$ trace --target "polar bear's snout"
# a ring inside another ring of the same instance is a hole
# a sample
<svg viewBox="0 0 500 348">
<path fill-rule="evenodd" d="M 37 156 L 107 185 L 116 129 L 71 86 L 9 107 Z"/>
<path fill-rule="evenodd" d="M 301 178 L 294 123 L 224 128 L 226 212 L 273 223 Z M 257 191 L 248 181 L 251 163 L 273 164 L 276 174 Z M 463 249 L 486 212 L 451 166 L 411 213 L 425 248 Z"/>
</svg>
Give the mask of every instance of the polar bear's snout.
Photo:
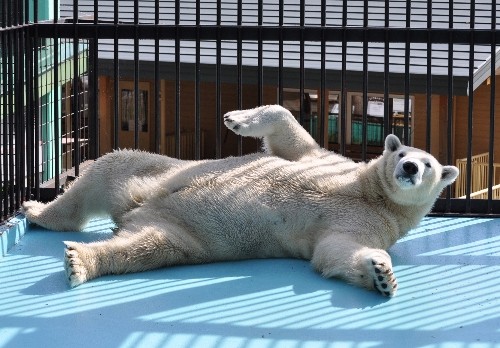
<svg viewBox="0 0 500 348">
<path fill-rule="evenodd" d="M 422 181 L 422 170 L 420 161 L 413 159 L 404 159 L 399 162 L 396 168 L 395 173 L 395 177 L 398 183 L 401 188 L 408 188 L 419 185 Z"/>
</svg>

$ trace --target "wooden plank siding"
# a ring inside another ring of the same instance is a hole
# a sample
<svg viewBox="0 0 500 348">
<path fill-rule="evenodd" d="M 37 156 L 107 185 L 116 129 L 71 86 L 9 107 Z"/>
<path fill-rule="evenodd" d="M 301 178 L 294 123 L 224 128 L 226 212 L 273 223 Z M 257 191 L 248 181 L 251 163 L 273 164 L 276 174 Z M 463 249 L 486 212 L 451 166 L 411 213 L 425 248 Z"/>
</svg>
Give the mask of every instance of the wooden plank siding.
<svg viewBox="0 0 500 348">
<path fill-rule="evenodd" d="M 474 91 L 473 110 L 473 121 L 472 156 L 489 151 L 490 114 L 490 86 L 486 81 Z M 455 129 L 455 159 L 465 158 L 467 155 L 467 135 L 468 129 L 467 125 L 468 119 L 468 114 L 469 98 L 465 96 L 456 96 Z M 495 128 L 494 161 L 500 161 L 500 125 L 496 123 Z M 495 103 L 495 118 L 500 117 L 500 88 L 496 88 Z M 496 75 L 496 84 L 500 87 L 500 79 Z"/>
<path fill-rule="evenodd" d="M 201 94 L 200 99 L 200 124 L 205 140 L 203 145 L 205 158 L 215 158 L 216 117 L 222 117 L 224 113 L 238 108 L 238 95 L 236 84 L 221 83 L 221 114 L 216 116 L 216 88 L 215 83 L 203 82 L 200 85 Z M 99 79 L 99 86 L 100 138 L 100 155 L 104 154 L 113 150 L 114 104 L 114 94 L 113 81 L 110 77 L 102 75 Z M 166 144 L 166 137 L 175 133 L 175 81 L 161 80 L 161 117 L 160 121 L 161 135 L 160 143 L 161 153 L 167 153 Z M 195 83 L 191 81 L 180 81 L 181 94 L 180 99 L 180 132 L 195 132 L 195 117 L 196 111 L 194 102 L 195 98 Z M 226 132 L 225 126 L 221 124 L 221 152 L 223 157 L 238 154 L 238 137 L 231 132 Z M 258 87 L 254 85 L 243 85 L 242 92 L 244 96 L 242 108 L 251 108 L 257 106 L 258 96 Z M 273 104 L 277 102 L 277 90 L 275 86 L 263 86 L 263 104 Z M 255 152 L 260 146 L 259 141 L 252 139 L 244 139 L 242 146 L 243 153 Z M 139 148 L 143 150 L 152 151 L 154 139 L 151 131 L 149 147 L 141 143 Z M 150 100 L 149 116 L 152 121 L 154 113 L 154 103 Z M 119 143 L 131 144 L 131 139 L 123 139 L 123 132 Z M 154 81 L 144 81 L 140 82 L 149 82 L 152 87 Z M 133 132 L 130 132 L 130 137 L 133 137 Z"/>
</svg>

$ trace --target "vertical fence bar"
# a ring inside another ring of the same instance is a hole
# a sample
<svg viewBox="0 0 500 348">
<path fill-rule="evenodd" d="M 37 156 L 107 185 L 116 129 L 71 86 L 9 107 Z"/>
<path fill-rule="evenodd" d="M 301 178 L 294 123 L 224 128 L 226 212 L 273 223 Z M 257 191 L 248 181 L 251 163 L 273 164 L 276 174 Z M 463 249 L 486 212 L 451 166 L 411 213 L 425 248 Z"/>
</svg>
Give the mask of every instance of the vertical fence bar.
<svg viewBox="0 0 500 348">
<path fill-rule="evenodd" d="M 15 72 L 15 56 L 16 52 L 15 47 L 15 41 L 16 31 L 12 30 L 9 34 L 8 41 L 8 82 L 9 86 L 8 101 L 8 115 L 7 120 L 8 129 L 7 127 L 8 141 L 7 159 L 6 163 L 8 164 L 6 172 L 8 176 L 7 179 L 8 184 L 9 200 L 8 208 L 7 212 L 10 214 L 13 213 L 15 184 L 14 177 L 15 179 L 14 156 L 14 140 L 15 106 L 15 101 L 14 103 L 16 85 L 14 76 Z M 13 17 L 14 13 L 11 11 L 11 16 L 14 20 L 12 24 L 15 25 L 15 17 Z M 13 12 L 14 8 L 11 9 Z"/>
<path fill-rule="evenodd" d="M 33 139 L 34 126 L 33 121 L 33 111 L 34 107 L 33 102 L 33 52 L 34 50 L 31 27 L 27 25 L 30 21 L 29 0 L 26 0 L 25 5 L 25 27 L 24 34 L 26 45 L 24 54 L 26 61 L 25 73 L 24 76 L 26 84 L 25 95 L 26 108 L 25 115 L 26 125 L 25 129 L 26 133 L 26 145 L 24 150 L 26 158 L 26 166 L 24 171 L 26 174 L 26 184 L 21 186 L 25 189 L 25 191 L 22 196 L 23 201 L 30 198 L 31 194 L 31 189 L 33 185 L 34 168 L 33 167 L 33 150 L 34 146 Z"/>
<path fill-rule="evenodd" d="M 339 147 L 339 151 L 342 155 L 346 155 L 346 132 L 347 124 L 346 126 L 347 118 L 347 77 L 346 73 L 347 69 L 347 16 L 348 0 L 343 0 L 342 11 L 342 28 L 341 69 L 340 94 L 341 96 L 340 108 Z"/>
<path fill-rule="evenodd" d="M 60 146 L 60 135 L 61 133 L 59 123 L 60 118 L 59 101 L 60 97 L 59 92 L 59 88 L 60 78 L 59 74 L 60 52 L 60 48 L 59 34 L 56 25 L 54 28 L 54 60 L 53 64 L 54 70 L 54 80 L 53 84 L 54 92 L 53 94 L 54 112 L 53 118 L 54 122 L 53 128 L 54 132 L 54 140 L 53 138 L 54 146 L 54 171 L 55 195 L 60 194 L 60 177 L 59 173 L 60 163 L 60 155 L 61 151 Z M 58 22 L 59 1 L 55 0 L 53 9 L 54 13 L 54 23 Z"/>
<path fill-rule="evenodd" d="M 114 124 L 113 135 L 113 148 L 115 149 L 119 148 L 119 125 L 120 121 L 119 114 L 119 98 L 120 94 L 119 87 L 120 74 L 119 59 L 119 8 L 119 2 L 115 0 L 114 5 L 114 17 L 113 21 L 114 25 L 114 39 L 113 43 L 114 49 L 113 72 L 114 80 L 114 119 L 113 126 Z"/>
<path fill-rule="evenodd" d="M 201 39 L 200 35 L 201 25 L 201 0 L 196 0 L 196 44 L 195 51 L 196 49 L 195 66 L 195 159 L 201 159 L 202 140 L 201 137 L 201 85 L 200 81 L 201 47 Z"/>
<path fill-rule="evenodd" d="M 26 173 L 25 169 L 26 151 L 26 139 L 25 135 L 27 110 L 25 100 L 26 95 L 25 74 L 25 57 L 26 47 L 25 45 L 26 31 L 24 23 L 23 6 L 22 0 L 18 5 L 18 23 L 24 28 L 17 31 L 17 49 L 16 53 L 17 59 L 17 65 L 16 78 L 17 82 L 16 101 L 16 114 L 15 127 L 16 131 L 15 136 L 15 163 L 16 179 L 15 204 L 14 209 L 20 209 L 20 203 L 24 200 L 25 194 L 25 187 Z"/>
<path fill-rule="evenodd" d="M 154 21 L 155 25 L 154 56 L 154 112 L 154 152 L 160 153 L 161 147 L 161 96 L 160 73 L 160 43 L 159 39 L 160 9 L 160 0 L 155 0 L 155 17 Z"/>
<path fill-rule="evenodd" d="M 384 140 L 391 131 L 392 117 L 390 113 L 389 102 L 389 94 L 390 56 L 389 34 L 390 18 L 390 0 L 385 0 L 384 26 L 386 30 L 384 40 L 385 38 L 384 45 L 384 90 L 383 94 L 384 102 Z"/>
<path fill-rule="evenodd" d="M 216 87 L 215 89 L 216 93 L 216 97 L 215 104 L 216 102 L 215 115 L 216 118 L 215 123 L 216 130 L 215 152 L 215 156 L 218 160 L 222 156 L 221 149 L 222 144 L 221 113 L 221 36 L 220 32 L 221 20 L 221 0 L 217 0 L 217 6 L 216 23 L 217 27 L 216 36 L 216 82 L 215 80 Z"/>
<path fill-rule="evenodd" d="M 496 107 L 495 105 L 496 97 L 496 42 L 497 42 L 495 33 L 496 27 L 496 13 L 497 9 L 496 2 L 492 0 L 491 5 L 491 30 L 492 34 L 490 50 L 491 63 L 490 66 L 490 106 L 489 129 L 489 145 L 488 150 L 489 154 L 488 165 L 488 191 L 487 212 L 491 214 L 493 211 L 493 190 L 492 188 L 495 183 L 494 168 L 495 129 L 495 115 Z"/>
<path fill-rule="evenodd" d="M 452 140 L 453 122 L 453 111 L 454 89 L 453 73 L 454 55 L 454 43 L 453 39 L 454 15 L 453 6 L 454 8 L 453 0 L 450 0 L 449 4 L 448 19 L 449 23 L 448 28 L 448 89 L 447 112 L 447 153 L 446 155 L 448 164 L 452 162 L 452 150 L 453 144 Z M 446 193 L 446 197 L 445 212 L 450 212 L 451 208 L 451 189 L 449 186 L 445 189 Z"/>
<path fill-rule="evenodd" d="M 472 181 L 472 161 L 473 119 L 474 97 L 473 81 L 474 79 L 474 56 L 475 44 L 474 40 L 475 14 L 475 0 L 470 1 L 470 12 L 469 23 L 471 31 L 469 46 L 469 86 L 468 105 L 467 128 L 467 161 L 466 166 L 467 170 L 466 181 L 466 213 L 471 213 L 471 196 L 470 198 Z"/>
<path fill-rule="evenodd" d="M 257 105 L 263 105 L 263 43 L 262 36 L 263 14 L 263 0 L 258 0 L 258 24 L 257 22 L 258 28 L 258 39 L 257 43 L 258 47 L 257 55 L 258 54 L 257 71 L 258 77 L 257 75 L 257 80 L 258 96 Z"/>
<path fill-rule="evenodd" d="M 368 1 L 364 1 L 363 12 L 363 34 L 362 53 L 363 71 L 362 94 L 363 95 L 362 102 L 363 106 L 362 117 L 362 130 L 361 153 L 361 157 L 362 161 L 367 161 L 367 130 L 368 120 L 367 116 L 368 110 L 368 48 Z"/>
<path fill-rule="evenodd" d="M 89 155 L 90 159 L 96 159 L 99 155 L 100 151 L 99 122 L 99 104 L 100 100 L 99 91 L 99 40 L 97 25 L 99 23 L 98 4 L 98 0 L 94 0 L 93 9 L 94 16 L 93 23 L 96 27 L 93 39 L 90 41 L 89 46 L 90 62 L 91 66 L 89 70 L 89 93 L 90 97 L 89 104 L 89 113 L 88 117 L 89 121 Z"/>
<path fill-rule="evenodd" d="M 300 69 L 299 73 L 300 77 L 299 88 L 300 113 L 299 120 L 301 125 L 304 126 L 305 124 L 305 105 L 304 101 L 305 97 L 305 89 L 304 85 L 305 75 L 305 51 L 304 32 L 303 30 L 305 22 L 305 0 L 300 0 L 300 40 L 299 44 L 300 48 Z"/>
<path fill-rule="evenodd" d="M 284 17 L 284 0 L 279 0 L 279 17 L 278 21 L 279 35 L 278 69 L 278 103 L 283 106 L 283 71 L 284 51 L 283 53 L 284 47 L 283 33 Z"/>
<path fill-rule="evenodd" d="M 139 149 L 139 97 L 140 93 L 139 82 L 139 39 L 138 35 L 139 23 L 139 0 L 134 0 L 134 50 L 134 149 Z"/>
<path fill-rule="evenodd" d="M 427 54 L 427 61 L 426 84 L 426 143 L 425 148 L 427 152 L 431 152 L 431 127 L 432 105 L 432 38 L 431 34 L 432 30 L 432 0 L 427 0 L 427 46 L 426 50 Z"/>
<path fill-rule="evenodd" d="M 242 28 L 243 4 L 243 0 L 238 0 L 237 17 L 238 34 L 237 41 L 237 103 L 237 109 L 243 109 L 243 88 L 242 65 Z M 242 136 L 238 135 L 237 146 L 238 155 L 242 156 L 243 150 L 243 140 Z"/>
<path fill-rule="evenodd" d="M 175 48 L 175 106 L 176 104 L 175 113 L 175 131 L 176 153 L 176 157 L 180 159 L 181 153 L 181 88 L 181 54 L 180 29 L 176 29 Z M 180 26 L 180 21 L 181 1 L 179 0 L 176 3 L 176 9 L 175 22 L 176 26 Z"/>
<path fill-rule="evenodd" d="M 320 91 L 319 95 L 320 101 L 320 111 L 317 116 L 320 118 L 319 123 L 320 132 L 319 133 L 319 142 L 320 146 L 325 147 L 325 124 L 325 120 L 328 116 L 325 111 L 325 109 L 329 99 L 329 97 L 326 92 L 326 46 L 325 33 L 324 29 L 326 25 L 326 0 L 321 0 L 321 54 L 321 64 Z M 326 142 L 326 146 L 328 149 L 328 139 Z"/>
<path fill-rule="evenodd" d="M 40 116 L 41 118 L 40 109 L 40 88 L 39 77 L 40 73 L 39 58 L 39 48 L 41 44 L 38 32 L 38 26 L 34 25 L 34 54 L 33 58 L 34 64 L 34 145 L 35 143 L 34 151 L 35 179 L 34 177 L 35 194 L 34 199 L 39 200 L 40 198 L 40 173 L 39 173 L 41 164 L 40 151 Z M 34 12 L 33 16 L 35 24 L 38 24 L 38 0 L 34 0 Z"/>
<path fill-rule="evenodd" d="M 3 117 L 0 124 L 2 130 L 1 153 L 0 153 L 2 164 L 0 167 L 0 176 L 2 180 L 2 204 L 0 205 L 1 215 L 1 221 L 8 217 L 8 171 L 6 159 L 7 149 L 7 132 L 8 98 L 9 89 L 10 85 L 7 83 L 8 79 L 8 58 L 7 45 L 9 32 L 6 30 L 8 14 L 7 9 L 7 1 L 2 2 L 2 11 L 1 26 L 3 30 L 0 33 L 0 43 L 1 51 L 0 49 L 1 59 L 2 87 L 1 104 L 2 108 L 1 113 Z"/>
<path fill-rule="evenodd" d="M 404 144 L 407 145 L 411 145 L 409 133 L 409 125 L 410 111 L 409 104 L 410 72 L 410 65 L 411 45 L 410 38 L 411 18 L 411 0 L 406 0 L 406 14 L 405 25 L 406 29 L 405 52 L 405 60 L 404 67 L 405 65 L 404 82 L 404 126 L 403 130 Z"/>
<path fill-rule="evenodd" d="M 79 104 L 80 94 L 84 91 L 80 91 L 79 80 L 79 44 L 78 21 L 78 0 L 73 0 L 73 51 L 73 60 L 72 97 L 73 131 L 73 151 L 75 176 L 79 176 L 81 156 L 80 149 L 80 136 L 79 138 L 81 124 L 80 119 L 80 102 Z"/>
</svg>

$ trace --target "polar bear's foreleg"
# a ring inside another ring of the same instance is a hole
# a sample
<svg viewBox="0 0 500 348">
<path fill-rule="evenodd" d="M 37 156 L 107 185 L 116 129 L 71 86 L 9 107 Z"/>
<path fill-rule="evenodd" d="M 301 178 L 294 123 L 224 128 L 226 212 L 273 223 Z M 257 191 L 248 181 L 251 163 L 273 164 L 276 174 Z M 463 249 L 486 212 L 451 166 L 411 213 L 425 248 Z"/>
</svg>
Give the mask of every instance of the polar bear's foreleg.
<svg viewBox="0 0 500 348">
<path fill-rule="evenodd" d="M 48 203 L 44 203 L 36 201 L 28 201 L 23 203 L 22 208 L 22 212 L 29 221 L 45 228 L 60 231 L 79 231 L 83 229 L 92 216 L 88 210 L 84 195 L 78 193 L 81 191 L 79 183 L 75 183 L 76 188 L 73 187 L 56 199 Z"/>
<path fill-rule="evenodd" d="M 120 230 L 115 236 L 108 240 L 89 243 L 66 242 L 65 261 L 65 269 L 70 286 L 74 287 L 92 279 L 105 275 L 139 272 L 179 264 L 190 264 L 202 262 L 204 254 L 196 239 L 190 237 L 186 231 L 181 231 L 180 227 L 170 226 L 168 231 L 150 225 L 138 231 L 125 232 Z"/>
<path fill-rule="evenodd" d="M 226 113 L 224 116 L 224 122 L 226 126 L 235 133 L 244 136 L 263 138 L 265 150 L 270 154 L 289 160 L 295 161 L 305 157 L 312 157 L 319 156 L 326 151 L 320 147 L 304 128 L 300 125 L 292 114 L 286 109 L 279 105 L 269 105 L 246 110 L 238 110 Z"/>
<path fill-rule="evenodd" d="M 344 279 L 350 283 L 356 285 L 372 290 L 378 291 L 382 295 L 391 297 L 395 295 L 397 290 L 397 280 L 393 273 L 391 259 L 388 253 L 383 250 L 366 247 L 359 244 L 344 237 L 338 236 L 334 236 L 334 238 L 327 239 L 318 244 L 314 251 L 312 262 L 315 268 L 326 277 L 336 277 Z"/>
</svg>

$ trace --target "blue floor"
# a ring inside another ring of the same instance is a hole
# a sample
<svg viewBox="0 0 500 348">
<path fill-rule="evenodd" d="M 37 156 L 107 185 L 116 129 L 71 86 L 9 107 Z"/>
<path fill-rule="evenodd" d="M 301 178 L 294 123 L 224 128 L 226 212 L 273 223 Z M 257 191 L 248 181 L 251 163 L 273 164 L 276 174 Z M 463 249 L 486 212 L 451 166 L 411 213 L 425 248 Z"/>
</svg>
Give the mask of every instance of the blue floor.
<svg viewBox="0 0 500 348">
<path fill-rule="evenodd" d="M 0 261 L 0 347 L 194 347 L 206 348 L 221 347 L 311 348 L 316 347 L 455 347 L 485 348 L 500 347 L 500 219 L 452 218 L 426 218 L 420 226 L 390 250 L 399 282 L 399 292 L 392 300 L 348 285 L 338 280 L 323 279 L 311 269 L 308 262 L 296 260 L 256 260 L 196 266 L 183 266 L 136 274 L 103 277 L 73 289 L 68 288 L 62 266 L 64 240 L 91 241 L 109 236 L 111 225 L 107 220 L 94 221 L 84 233 L 53 232 L 30 226 L 25 235 Z"/>
</svg>

